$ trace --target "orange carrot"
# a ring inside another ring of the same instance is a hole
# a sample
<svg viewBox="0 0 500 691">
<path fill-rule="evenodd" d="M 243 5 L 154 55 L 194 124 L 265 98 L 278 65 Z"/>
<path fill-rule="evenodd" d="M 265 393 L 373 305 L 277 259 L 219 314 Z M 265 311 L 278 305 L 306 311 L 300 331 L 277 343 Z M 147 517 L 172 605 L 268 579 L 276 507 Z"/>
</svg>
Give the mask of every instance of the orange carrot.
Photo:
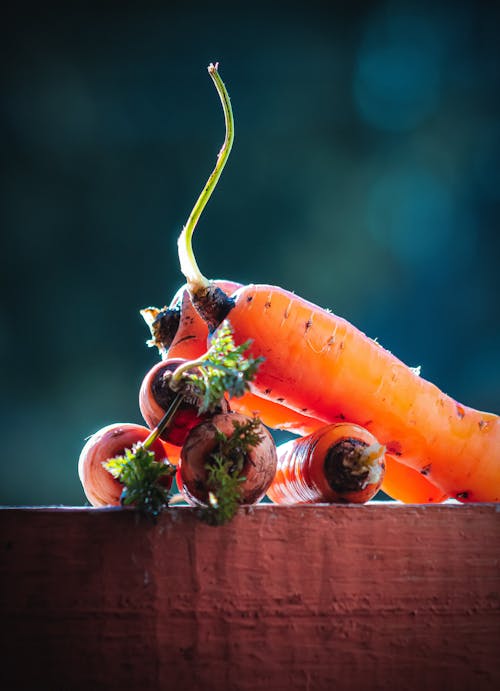
<svg viewBox="0 0 500 691">
<path fill-rule="evenodd" d="M 381 489 L 392 498 L 405 503 L 419 504 L 434 503 L 440 503 L 448 499 L 448 495 L 431 482 L 426 476 L 413 468 L 398 461 L 392 454 L 386 453 L 385 457 L 386 469 Z"/>
<path fill-rule="evenodd" d="M 423 474 L 414 468 L 399 462 L 393 454 L 385 453 L 385 471 L 380 489 L 393 499 L 407 503 L 441 503 L 447 499 L 448 495 L 434 484 Z M 236 405 L 231 400 L 231 405 L 240 412 L 247 415 L 255 415 L 262 419 L 267 420 L 266 424 L 275 429 L 287 430 L 300 436 L 305 436 L 323 428 L 327 424 L 323 421 L 309 417 L 257 395 L 243 397 L 239 399 L 233 399 Z"/>
<path fill-rule="evenodd" d="M 141 314 L 149 327 L 152 338 L 147 342 L 151 346 L 156 346 L 162 359 L 179 357 L 188 360 L 194 360 L 205 352 L 207 347 L 208 329 L 202 318 L 198 314 L 192 304 L 187 286 L 183 285 L 178 290 L 173 297 L 169 307 L 162 308 L 150 307 L 141 310 Z M 239 283 L 225 280 L 217 280 L 213 282 L 228 295 L 243 286 Z"/>
<path fill-rule="evenodd" d="M 381 485 L 385 469 L 384 456 L 385 450 L 368 431 L 356 425 L 342 423 L 325 426 L 308 436 L 287 442 L 277 447 L 278 465 L 275 477 L 266 495 L 274 502 L 281 504 L 312 503 L 326 502 L 331 503 L 347 502 L 352 503 L 365 503 L 376 494 Z"/>
<path fill-rule="evenodd" d="M 208 329 L 203 321 L 194 308 L 192 304 L 187 286 L 183 286 L 177 293 L 180 297 L 179 303 L 180 309 L 180 318 L 179 327 L 168 350 L 168 357 L 181 357 L 189 360 L 197 358 L 205 352 L 207 347 Z M 222 291 L 230 294 L 242 286 L 238 283 L 224 280 L 215 281 Z"/>
<path fill-rule="evenodd" d="M 233 121 L 229 97 L 215 66 L 211 64 L 209 72 L 217 88 L 223 107 L 226 126 L 226 136 L 215 167 L 193 209 L 178 241 L 180 264 L 195 306 L 213 331 L 223 318 L 229 318 L 237 344 L 252 338 L 251 353 L 266 358 L 253 383 L 257 391 L 275 400 L 280 399 L 289 407 L 313 417 L 333 422 L 347 420 L 368 428 L 387 449 L 401 461 L 425 475 L 444 492 L 462 501 L 500 501 L 500 417 L 459 404 L 345 320 L 279 287 L 248 285 L 225 299 L 222 292 L 201 274 L 192 251 L 192 234 L 203 209 L 219 178 L 232 146 L 234 134 Z"/>
<path fill-rule="evenodd" d="M 346 321 L 282 289 L 269 286 L 248 286 L 236 292 L 229 318 L 237 344 L 252 337 L 251 354 L 265 357 L 253 385 L 270 397 L 282 399 L 286 405 L 304 414 L 333 422 L 346 420 L 366 427 L 386 446 L 388 452 L 426 476 L 446 493 L 463 501 L 500 501 L 500 419 L 494 414 L 484 413 L 459 404 Z M 286 354 L 280 344 L 286 343 Z"/>
</svg>

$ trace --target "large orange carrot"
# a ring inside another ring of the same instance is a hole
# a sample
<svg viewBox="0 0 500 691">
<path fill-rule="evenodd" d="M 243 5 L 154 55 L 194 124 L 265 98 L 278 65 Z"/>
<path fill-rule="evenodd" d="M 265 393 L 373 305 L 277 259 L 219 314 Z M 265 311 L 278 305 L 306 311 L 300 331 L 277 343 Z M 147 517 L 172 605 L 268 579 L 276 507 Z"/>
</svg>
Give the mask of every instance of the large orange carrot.
<svg viewBox="0 0 500 691">
<path fill-rule="evenodd" d="M 478 411 L 460 404 L 414 372 L 393 355 L 345 320 L 280 288 L 268 286 L 247 286 L 233 295 L 234 303 L 228 315 L 237 344 L 252 337 L 251 352 L 265 357 L 253 384 L 266 396 L 282 399 L 286 405 L 305 414 L 332 422 L 347 420 L 366 427 L 386 446 L 388 452 L 425 475 L 446 493 L 463 501 L 500 501 L 500 419 L 496 415 Z"/>
<path fill-rule="evenodd" d="M 226 126 L 226 136 L 215 167 L 193 209 L 179 239 L 179 258 L 194 304 L 213 330 L 222 319 L 229 317 L 237 344 L 252 338 L 252 353 L 266 358 L 253 383 L 259 392 L 275 400 L 282 399 L 285 404 L 299 412 L 333 422 L 345 420 L 367 427 L 398 459 L 422 473 L 445 492 L 462 501 L 500 501 L 500 419 L 495 415 L 478 411 L 460 404 L 445 394 L 345 320 L 283 289 L 267 285 L 245 287 L 225 299 L 221 291 L 201 274 L 192 251 L 192 234 L 203 209 L 219 178 L 232 146 L 234 133 L 232 113 L 228 94 L 215 66 L 211 64 L 209 72 L 217 88 L 223 107 Z"/>
</svg>

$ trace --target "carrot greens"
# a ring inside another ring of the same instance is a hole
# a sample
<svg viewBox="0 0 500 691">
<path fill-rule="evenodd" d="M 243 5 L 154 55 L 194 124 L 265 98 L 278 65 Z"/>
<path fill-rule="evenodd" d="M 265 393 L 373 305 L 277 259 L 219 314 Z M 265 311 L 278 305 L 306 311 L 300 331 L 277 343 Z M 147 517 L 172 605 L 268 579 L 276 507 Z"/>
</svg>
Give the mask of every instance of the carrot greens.
<svg viewBox="0 0 500 691">
<path fill-rule="evenodd" d="M 240 503 L 241 496 L 240 487 L 246 478 L 241 475 L 247 455 L 251 447 L 257 446 L 262 438 L 258 431 L 261 424 L 259 418 L 254 418 L 243 424 L 238 422 L 233 422 L 234 432 L 229 436 L 220 430 L 216 430 L 217 447 L 211 455 L 205 466 L 208 474 L 207 485 L 209 492 L 209 506 L 202 511 L 202 518 L 207 522 L 213 525 L 221 525 L 230 521 L 234 516 Z"/>
<path fill-rule="evenodd" d="M 171 476 L 175 471 L 175 467 L 167 463 L 161 463 L 155 460 L 155 454 L 147 449 L 144 444 L 135 444 L 131 449 L 125 449 L 124 454 L 116 457 L 104 463 L 104 466 L 113 477 L 121 482 L 124 486 L 121 498 L 122 505 L 134 505 L 142 513 L 155 519 L 168 504 L 168 490 L 161 483 L 161 478 Z"/>
<path fill-rule="evenodd" d="M 254 377 L 264 357 L 245 357 L 245 353 L 252 342 L 248 341 L 237 347 L 234 343 L 231 327 L 225 320 L 214 335 L 209 350 L 199 359 L 180 365 L 172 375 L 171 384 L 172 389 L 186 385 L 191 393 L 200 398 L 199 413 L 214 409 L 226 393 L 231 397 L 242 397 L 249 389 L 249 383 Z"/>
</svg>

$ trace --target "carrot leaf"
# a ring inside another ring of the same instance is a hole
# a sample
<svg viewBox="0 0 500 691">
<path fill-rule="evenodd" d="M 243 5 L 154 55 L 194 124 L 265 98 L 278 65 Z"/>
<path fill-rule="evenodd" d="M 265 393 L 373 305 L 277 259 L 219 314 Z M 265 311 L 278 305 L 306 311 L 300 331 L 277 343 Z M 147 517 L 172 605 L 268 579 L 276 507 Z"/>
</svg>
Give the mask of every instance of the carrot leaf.
<svg viewBox="0 0 500 691">
<path fill-rule="evenodd" d="M 126 449 L 123 455 L 117 456 L 103 463 L 104 467 L 113 477 L 121 482 L 124 486 L 121 497 L 121 505 L 134 505 L 144 514 L 155 519 L 168 504 L 168 489 L 161 484 L 161 479 L 172 475 L 174 467 L 167 463 L 162 463 L 155 460 L 155 455 L 140 443 L 135 445 L 130 449 Z"/>
<path fill-rule="evenodd" d="M 233 422 L 234 431 L 229 437 L 223 432 L 217 429 L 216 432 L 216 439 L 218 443 L 218 453 L 233 463 L 234 468 L 241 470 L 247 453 L 262 440 L 262 436 L 259 431 L 261 425 L 261 421 L 257 416 L 244 423 L 236 421 Z"/>
<path fill-rule="evenodd" d="M 207 484 L 209 491 L 209 505 L 202 511 L 202 518 L 211 525 L 222 525 L 232 520 L 241 502 L 241 483 L 246 479 L 241 475 L 246 456 L 250 449 L 258 444 L 262 438 L 258 430 L 261 425 L 259 418 L 254 418 L 245 423 L 233 422 L 234 432 L 229 436 L 217 429 L 217 446 L 206 465 L 208 475 Z"/>
<path fill-rule="evenodd" d="M 199 360 L 193 363 L 195 366 L 186 371 L 185 366 L 181 366 L 185 376 L 185 383 L 189 382 L 190 392 L 200 398 L 199 412 L 202 413 L 214 409 L 220 402 L 226 393 L 231 397 L 242 397 L 249 388 L 249 382 L 253 380 L 258 369 L 264 358 L 258 357 L 244 356 L 252 341 L 246 342 L 239 346 L 235 345 L 231 328 L 228 322 L 224 320 L 212 338 L 210 348 Z M 172 376 L 175 381 L 176 374 Z"/>
</svg>

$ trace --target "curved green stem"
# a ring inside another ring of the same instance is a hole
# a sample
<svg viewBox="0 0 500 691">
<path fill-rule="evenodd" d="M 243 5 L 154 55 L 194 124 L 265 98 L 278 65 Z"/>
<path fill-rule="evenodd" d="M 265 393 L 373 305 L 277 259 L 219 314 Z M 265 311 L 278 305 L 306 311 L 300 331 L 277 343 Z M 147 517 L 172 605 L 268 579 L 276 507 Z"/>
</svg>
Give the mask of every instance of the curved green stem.
<svg viewBox="0 0 500 691">
<path fill-rule="evenodd" d="M 221 101 L 224 113 L 226 133 L 224 142 L 218 154 L 216 165 L 192 210 L 190 215 L 178 239 L 178 250 L 181 270 L 187 281 L 190 291 L 195 291 L 200 288 L 208 287 L 209 282 L 200 271 L 195 258 L 192 247 L 192 236 L 197 223 L 216 186 L 231 150 L 234 138 L 234 120 L 229 95 L 223 82 L 218 72 L 218 63 L 208 65 L 208 71 L 215 85 Z"/>
<path fill-rule="evenodd" d="M 216 350 L 214 346 L 211 346 L 203 355 L 196 359 L 179 364 L 173 372 L 171 377 L 170 384 L 171 388 L 175 390 L 177 386 L 182 380 L 184 374 L 189 371 L 197 368 L 202 369 L 203 365 L 207 362 Z M 231 373 L 235 370 L 225 367 L 221 364 L 212 362 L 210 364 L 212 368 Z"/>
<path fill-rule="evenodd" d="M 182 377 L 184 373 L 192 369 L 199 367 L 204 364 L 208 355 L 210 351 L 207 351 L 207 353 L 199 358 L 195 360 L 187 361 L 177 366 L 172 375 L 170 382 L 171 387 L 175 390 L 177 388 L 177 384 L 182 381 Z"/>
<path fill-rule="evenodd" d="M 143 448 L 149 449 L 151 446 L 162 433 L 171 421 L 178 409 L 184 397 L 183 393 L 179 392 L 174 399 L 158 424 L 151 432 L 142 444 Z"/>
</svg>

